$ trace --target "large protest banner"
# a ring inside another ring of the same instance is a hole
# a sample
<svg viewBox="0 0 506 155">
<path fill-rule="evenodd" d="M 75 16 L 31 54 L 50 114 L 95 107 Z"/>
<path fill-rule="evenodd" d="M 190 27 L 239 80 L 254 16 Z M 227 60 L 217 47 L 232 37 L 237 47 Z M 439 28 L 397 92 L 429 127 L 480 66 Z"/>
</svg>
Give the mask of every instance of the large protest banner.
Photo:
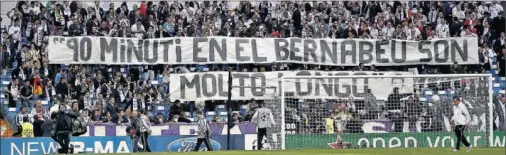
<svg viewBox="0 0 506 155">
<path fill-rule="evenodd" d="M 273 72 L 237 72 L 232 74 L 233 78 L 232 83 L 232 100 L 248 100 L 252 98 L 259 99 L 269 99 L 279 95 L 281 91 L 281 76 L 349 76 L 349 78 L 339 78 L 325 79 L 321 78 L 305 79 L 298 79 L 291 82 L 284 82 L 283 87 L 287 93 L 294 93 L 293 97 L 319 99 L 317 98 L 331 99 L 352 97 L 361 98 L 365 96 L 368 89 L 371 89 L 372 93 L 380 100 L 386 100 L 391 91 L 395 87 L 400 88 L 400 93 L 413 93 L 413 86 L 414 82 L 412 78 L 353 78 L 353 75 L 410 75 L 410 72 L 377 72 L 329 71 L 277 71 Z M 185 101 L 208 100 L 227 100 L 228 94 L 228 72 L 207 72 L 203 73 L 196 73 L 174 74 L 170 74 L 170 98 L 173 100 L 177 99 Z"/>
<path fill-rule="evenodd" d="M 150 39 L 99 37 L 90 36 L 74 37 L 51 36 L 49 39 L 48 50 L 50 63 L 61 64 L 114 64 L 118 65 L 127 64 L 131 65 L 138 64 L 182 64 L 259 63 L 294 63 L 345 66 L 356 66 L 361 63 L 379 66 L 412 65 L 424 64 L 433 65 L 447 65 L 456 62 L 460 64 L 479 64 L 478 42 L 476 38 L 448 38 L 423 41 L 357 39 L 312 39 L 290 38 L 244 38 L 222 37 L 201 37 L 197 38 L 185 37 Z"/>
</svg>

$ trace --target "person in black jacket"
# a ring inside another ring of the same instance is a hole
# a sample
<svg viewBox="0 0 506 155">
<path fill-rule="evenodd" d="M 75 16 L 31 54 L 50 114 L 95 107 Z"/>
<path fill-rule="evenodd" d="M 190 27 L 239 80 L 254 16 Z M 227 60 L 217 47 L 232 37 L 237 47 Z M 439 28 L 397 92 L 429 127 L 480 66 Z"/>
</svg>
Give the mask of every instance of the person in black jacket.
<svg viewBox="0 0 506 155">
<path fill-rule="evenodd" d="M 394 128 L 395 132 L 402 132 L 403 124 L 403 120 L 400 114 L 401 113 L 396 110 L 400 110 L 402 109 L 401 104 L 401 99 L 408 96 L 413 95 L 410 93 L 401 94 L 399 93 L 399 89 L 400 88 L 396 87 L 393 89 L 393 93 L 388 96 L 387 101 L 386 107 L 390 112 L 390 116 L 389 118 L 394 121 L 395 126 Z"/>
<path fill-rule="evenodd" d="M 422 108 L 418 102 L 412 97 L 410 96 L 407 101 L 404 108 L 404 113 L 407 118 L 409 122 L 409 128 L 411 133 L 411 130 L 415 130 L 415 132 L 418 132 L 416 128 L 416 122 L 420 116 L 421 112 L 422 112 Z"/>
<path fill-rule="evenodd" d="M 60 81 L 61 82 L 57 84 L 56 89 L 56 94 L 61 96 L 63 100 L 67 98 L 69 94 L 68 90 L 67 83 L 66 79 L 62 77 Z"/>
<path fill-rule="evenodd" d="M 497 57 L 499 73 L 499 76 L 504 77 L 506 77 L 506 50 L 504 47 L 501 51 L 501 54 Z"/>
<path fill-rule="evenodd" d="M 72 36 L 81 36 L 83 34 L 84 30 L 84 28 L 81 23 L 80 24 L 77 18 L 78 17 L 71 17 L 74 19 L 72 19 L 73 21 L 73 25 L 72 23 L 69 27 L 69 35 Z"/>
<path fill-rule="evenodd" d="M 170 109 L 170 114 L 169 112 L 170 120 L 175 120 L 173 119 L 177 118 L 178 122 L 184 122 L 191 123 L 191 120 L 188 119 L 183 116 L 183 108 L 182 110 L 181 104 L 179 100 L 176 100 L 174 104 Z"/>
<path fill-rule="evenodd" d="M 30 84 L 30 81 L 26 79 L 25 84 L 21 89 L 20 98 L 22 105 L 29 108 L 30 109 L 32 109 L 33 106 L 31 101 L 33 96 L 33 88 Z"/>
<path fill-rule="evenodd" d="M 111 117 L 111 122 L 116 123 L 118 123 L 118 117 L 119 117 L 118 115 L 121 110 L 121 108 L 115 103 L 115 99 L 113 98 L 109 98 L 109 101 L 106 108 L 106 113 L 110 113 Z"/>
<path fill-rule="evenodd" d="M 63 147 L 57 151 L 61 154 L 68 154 L 69 152 L 70 139 L 70 135 L 72 131 L 72 118 L 77 118 L 76 113 L 75 115 L 72 111 L 68 110 L 64 104 L 60 104 L 59 107 L 59 111 L 52 114 L 55 121 L 53 125 L 53 130 L 51 134 L 54 139 Z"/>
</svg>

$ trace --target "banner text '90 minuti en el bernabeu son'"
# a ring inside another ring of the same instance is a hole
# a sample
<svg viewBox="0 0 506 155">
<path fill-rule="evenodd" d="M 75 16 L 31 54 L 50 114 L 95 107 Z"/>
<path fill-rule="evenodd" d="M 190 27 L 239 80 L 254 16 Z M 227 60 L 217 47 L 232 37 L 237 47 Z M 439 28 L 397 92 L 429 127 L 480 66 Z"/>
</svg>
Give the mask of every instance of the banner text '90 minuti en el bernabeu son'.
<svg viewBox="0 0 506 155">
<path fill-rule="evenodd" d="M 76 37 L 69 37 L 51 36 L 48 47 L 50 63 L 63 64 L 114 64 L 118 65 L 127 64 L 190 64 L 253 63 L 294 63 L 345 66 L 356 66 L 360 63 L 371 64 L 378 66 L 410 65 L 421 64 L 436 65 L 451 64 L 456 61 L 460 64 L 479 64 L 477 38 L 449 38 L 426 41 L 344 39 L 312 39 L 290 38 L 244 38 L 222 37 L 203 37 L 195 38 L 185 37 L 150 39 L 99 37 L 90 36 Z"/>
</svg>

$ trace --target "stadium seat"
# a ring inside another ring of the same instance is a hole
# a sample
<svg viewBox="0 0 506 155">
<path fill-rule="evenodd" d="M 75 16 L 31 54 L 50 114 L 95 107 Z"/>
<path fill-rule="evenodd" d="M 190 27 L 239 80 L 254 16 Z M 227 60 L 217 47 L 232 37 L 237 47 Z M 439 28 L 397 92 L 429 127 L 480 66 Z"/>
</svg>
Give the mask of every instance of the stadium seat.
<svg viewBox="0 0 506 155">
<path fill-rule="evenodd" d="M 246 115 L 247 113 L 247 105 L 241 105 L 240 108 L 240 114 L 242 115 Z"/>
<path fill-rule="evenodd" d="M 155 86 L 157 86 L 159 83 L 159 81 L 157 80 L 151 80 L 151 84 Z"/>
<path fill-rule="evenodd" d="M 225 111 L 227 111 L 226 108 L 226 106 L 224 105 L 217 105 L 215 111 L 218 113 Z"/>
<path fill-rule="evenodd" d="M 9 108 L 8 113 L 7 111 L 7 116 L 10 118 L 15 118 L 15 117 L 17 114 L 17 110 L 14 108 Z"/>
<path fill-rule="evenodd" d="M 208 71 L 213 69 L 208 68 L 207 65 L 199 65 L 199 70 L 203 72 L 207 72 Z"/>
<path fill-rule="evenodd" d="M 9 108 L 8 105 L 9 104 L 2 104 L 1 106 L 3 110 L 4 108 L 4 112 L 7 112 Z"/>
<path fill-rule="evenodd" d="M 227 120 L 228 116 L 227 118 L 228 114 L 227 112 L 221 112 L 219 113 L 220 119 L 220 120 L 227 121 L 228 119 Z"/>
<path fill-rule="evenodd" d="M 159 75 L 156 79 L 157 80 L 159 84 L 163 84 L 163 75 Z"/>
<path fill-rule="evenodd" d="M 493 87 L 501 87 L 501 84 L 499 83 L 495 83 L 494 82 Z"/>
<path fill-rule="evenodd" d="M 183 115 L 188 118 L 191 117 L 191 113 L 189 112 L 184 112 Z"/>
<path fill-rule="evenodd" d="M 215 118 L 213 117 L 217 114 L 213 111 L 209 111 L 205 114 L 207 115 L 206 118 L 208 121 L 211 121 Z"/>
<path fill-rule="evenodd" d="M 167 116 L 168 110 L 166 106 L 161 105 L 157 105 L 155 111 L 155 113 L 159 113 L 159 112 L 163 114 L 161 115 Z"/>
</svg>

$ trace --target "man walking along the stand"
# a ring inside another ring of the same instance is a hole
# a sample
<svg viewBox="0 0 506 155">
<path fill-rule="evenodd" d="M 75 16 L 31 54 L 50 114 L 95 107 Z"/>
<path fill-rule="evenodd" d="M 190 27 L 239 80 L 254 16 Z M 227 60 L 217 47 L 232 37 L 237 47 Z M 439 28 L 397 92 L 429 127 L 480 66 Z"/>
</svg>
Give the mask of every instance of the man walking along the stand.
<svg viewBox="0 0 506 155">
<path fill-rule="evenodd" d="M 453 105 L 454 103 L 453 110 L 453 117 L 451 118 L 452 126 L 454 126 L 454 130 L 457 138 L 456 148 L 452 151 L 455 152 L 459 152 L 460 150 L 460 143 L 462 142 L 467 148 L 467 152 L 470 152 L 472 147 L 464 135 L 464 130 L 471 120 L 471 118 L 466 106 L 462 103 L 459 97 L 455 96 L 453 99 Z"/>
<path fill-rule="evenodd" d="M 210 143 L 210 141 L 209 139 L 211 131 L 209 125 L 207 121 L 204 117 L 202 113 L 203 112 L 197 112 L 198 122 L 197 121 L 198 126 L 197 137 L 197 143 L 194 149 L 194 151 L 198 151 L 199 150 L 202 143 L 203 141 L 206 146 L 208 151 L 213 151 L 213 149 Z"/>
<path fill-rule="evenodd" d="M 59 104 L 59 111 L 53 114 L 55 119 L 54 118 L 55 121 L 53 125 L 52 137 L 59 143 L 62 148 L 57 151 L 61 154 L 67 154 L 69 153 L 70 138 L 72 130 L 72 118 L 76 118 L 77 116 L 71 111 L 67 109 L 65 105 L 61 104 Z"/>
<path fill-rule="evenodd" d="M 274 118 L 272 113 L 271 110 L 265 107 L 264 108 L 263 102 L 258 103 L 258 108 L 252 118 L 252 122 L 256 124 L 258 128 L 257 139 L 257 144 L 258 150 L 261 150 L 263 146 L 262 145 L 263 139 L 267 134 L 267 128 L 270 128 L 271 126 L 277 124 L 274 122 Z"/>
<path fill-rule="evenodd" d="M 151 131 L 149 122 L 146 121 L 147 117 L 140 112 L 139 112 L 135 110 L 132 113 L 132 118 L 131 125 L 127 128 L 127 132 L 128 132 L 133 141 L 133 152 L 151 152 L 148 142 L 148 136 L 150 135 Z M 142 149 L 143 150 L 139 149 L 139 141 L 140 141 L 142 145 Z"/>
<path fill-rule="evenodd" d="M 143 146 L 144 152 L 151 152 L 151 150 L 149 146 L 148 140 L 149 134 L 150 136 L 152 131 L 151 129 L 151 125 L 149 119 L 146 115 L 146 111 L 141 110 L 140 121 L 140 123 L 142 127 L 140 128 L 141 136 L 141 141 Z"/>
</svg>

